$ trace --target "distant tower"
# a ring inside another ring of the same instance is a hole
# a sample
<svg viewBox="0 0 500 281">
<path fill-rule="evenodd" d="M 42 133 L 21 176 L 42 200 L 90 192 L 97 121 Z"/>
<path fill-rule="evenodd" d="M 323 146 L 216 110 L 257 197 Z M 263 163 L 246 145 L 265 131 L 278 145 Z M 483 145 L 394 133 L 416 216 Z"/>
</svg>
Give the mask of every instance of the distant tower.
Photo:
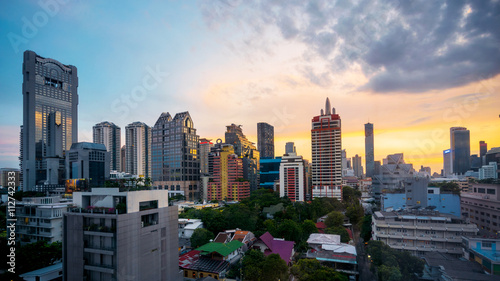
<svg viewBox="0 0 500 281">
<path fill-rule="evenodd" d="M 258 141 L 257 143 L 258 147 L 257 147 L 260 153 L 260 157 L 263 158 L 274 158 L 274 128 L 273 126 L 269 124 L 264 122 L 259 122 L 261 123 L 257 123 L 257 133 Z"/>
<path fill-rule="evenodd" d="M 147 177 L 151 177 L 151 128 L 143 122 L 135 122 L 125 126 L 126 146 L 126 172 L 135 175 Z"/>
<path fill-rule="evenodd" d="M 443 176 L 446 177 L 447 177 L 453 174 L 453 165 L 451 149 L 448 149 L 443 151 Z"/>
<path fill-rule="evenodd" d="M 200 175 L 207 175 L 209 174 L 208 163 L 208 156 L 211 150 L 211 149 L 214 145 L 211 141 L 210 139 L 203 138 L 199 138 L 199 148 L 200 156 L 199 154 L 200 162 Z"/>
<path fill-rule="evenodd" d="M 60 161 L 54 157 L 63 155 L 48 155 L 55 152 L 60 152 L 69 150 L 72 144 L 78 142 L 78 96 L 77 92 L 78 84 L 77 67 L 69 65 L 65 65 L 56 60 L 42 57 L 31 51 L 25 51 L 22 70 L 23 74 L 23 84 L 22 88 L 23 98 L 22 157 L 23 191 L 30 191 L 38 184 L 43 184 L 47 179 L 48 166 L 57 166 Z M 52 145 L 49 149 L 51 136 L 60 136 L 61 140 L 52 139 Z M 51 163 L 47 163 L 48 157 L 52 157 Z M 54 129 L 59 132 L 50 131 L 50 125 Z"/>
<path fill-rule="evenodd" d="M 341 120 L 339 115 L 335 113 L 335 108 L 331 108 L 329 99 L 327 97 L 325 111 L 321 110 L 321 115 L 313 117 L 312 122 L 311 138 L 312 150 L 312 191 L 313 197 L 329 197 L 341 199 L 342 193 L 342 166 L 341 155 L 342 151 L 341 142 Z"/>
<path fill-rule="evenodd" d="M 121 171 L 121 128 L 113 123 L 112 122 L 104 121 L 93 126 L 93 143 L 97 143 L 105 145 L 107 151 L 110 152 L 110 170 Z"/>
<path fill-rule="evenodd" d="M 481 165 L 485 165 L 488 163 L 485 163 L 485 156 L 487 152 L 487 143 L 484 141 L 480 141 L 479 146 L 480 144 L 480 156 L 479 154 L 481 161 Z"/>
<path fill-rule="evenodd" d="M 294 144 L 294 142 L 287 142 L 285 146 L 285 154 L 294 153 L 296 153 L 296 148 Z"/>
<path fill-rule="evenodd" d="M 470 168 L 470 131 L 463 127 L 451 127 L 450 130 L 450 137 L 451 149 L 453 165 L 453 173 L 458 174 L 465 174 Z"/>
<path fill-rule="evenodd" d="M 365 159 L 366 173 L 366 177 L 372 177 L 374 174 L 374 168 L 375 170 L 374 161 L 374 140 L 373 125 L 372 123 L 368 123 L 366 124 L 365 125 Z"/>
<path fill-rule="evenodd" d="M 361 165 L 362 163 L 362 158 L 356 154 L 352 159 L 352 163 L 354 172 L 354 174 L 356 177 L 361 178 L 363 175 L 363 166 Z"/>
</svg>

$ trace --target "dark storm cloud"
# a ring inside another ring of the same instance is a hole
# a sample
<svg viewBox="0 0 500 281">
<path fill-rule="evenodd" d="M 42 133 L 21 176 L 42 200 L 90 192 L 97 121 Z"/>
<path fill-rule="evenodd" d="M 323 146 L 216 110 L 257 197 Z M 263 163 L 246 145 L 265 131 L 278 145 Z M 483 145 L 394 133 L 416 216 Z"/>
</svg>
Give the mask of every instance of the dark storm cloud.
<svg viewBox="0 0 500 281">
<path fill-rule="evenodd" d="M 257 41 L 254 47 L 272 48 L 272 41 L 262 38 L 265 28 L 275 28 L 284 39 L 303 43 L 307 48 L 304 58 L 304 65 L 298 67 L 300 72 L 312 82 L 326 87 L 330 85 L 327 78 L 333 74 L 350 68 L 355 63 L 362 66 L 363 71 L 370 80 L 360 89 L 382 93 L 397 92 L 415 93 L 455 87 L 496 76 L 500 71 L 500 1 L 462 1 L 458 0 L 442 1 L 408 1 L 386 0 L 375 1 L 361 0 L 354 4 L 349 1 L 226 1 L 215 5 L 210 1 L 201 5 L 205 21 L 210 27 L 233 25 L 242 27 L 252 39 Z M 331 73 L 314 74 L 309 63 L 317 59 L 321 60 Z"/>
</svg>

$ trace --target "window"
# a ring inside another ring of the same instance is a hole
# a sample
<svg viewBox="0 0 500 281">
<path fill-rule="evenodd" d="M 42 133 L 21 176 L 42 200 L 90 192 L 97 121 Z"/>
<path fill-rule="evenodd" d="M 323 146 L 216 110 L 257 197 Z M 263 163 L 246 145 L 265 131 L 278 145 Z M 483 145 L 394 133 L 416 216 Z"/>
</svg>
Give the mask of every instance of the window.
<svg viewBox="0 0 500 281">
<path fill-rule="evenodd" d="M 482 242 L 482 247 L 485 248 L 491 248 L 492 247 L 492 243 L 490 242 Z"/>
<path fill-rule="evenodd" d="M 487 189 L 487 194 L 490 194 L 495 195 L 496 190 L 494 189 Z"/>
</svg>

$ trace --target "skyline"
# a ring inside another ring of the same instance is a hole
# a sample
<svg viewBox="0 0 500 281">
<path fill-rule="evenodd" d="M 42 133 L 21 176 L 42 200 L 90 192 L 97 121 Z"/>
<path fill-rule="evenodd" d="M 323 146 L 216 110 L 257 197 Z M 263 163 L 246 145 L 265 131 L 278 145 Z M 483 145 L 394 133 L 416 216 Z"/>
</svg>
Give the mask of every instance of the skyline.
<svg viewBox="0 0 500 281">
<path fill-rule="evenodd" d="M 86 2 L 61 3 L 48 0 L 39 3 L 53 3 L 45 9 L 36 2 L 8 3 L 0 15 L 5 34 L 0 42 L 1 59 L 0 80 L 2 99 L 0 126 L 0 167 L 19 167 L 19 127 L 22 123 L 22 54 L 26 50 L 78 67 L 79 85 L 79 141 L 92 141 L 92 126 L 103 121 L 111 121 L 122 128 L 138 120 L 152 127 L 162 112 L 177 113 L 189 110 L 200 138 L 223 139 L 226 126 L 232 123 L 243 125 L 243 132 L 253 142 L 257 143 L 257 122 L 266 122 L 275 127 L 275 155 L 283 155 L 286 142 L 295 142 L 298 155 L 311 160 L 311 119 L 318 114 L 328 96 L 342 119 L 342 147 L 349 157 L 359 154 L 364 165 L 364 123 L 374 123 L 375 160 L 380 161 L 389 154 L 404 152 L 405 160 L 417 169 L 422 165 L 431 167 L 434 173 L 443 168 L 442 150 L 450 148 L 449 127 L 463 126 L 470 130 L 472 154 L 479 154 L 479 140 L 487 141 L 489 149 L 500 146 L 500 60 L 498 20 L 499 2 L 436 3 L 414 2 L 408 5 L 392 1 L 360 1 L 356 3 L 289 3 L 283 6 L 278 3 L 223 1 L 126 3 L 118 7 L 112 3 Z"/>
</svg>

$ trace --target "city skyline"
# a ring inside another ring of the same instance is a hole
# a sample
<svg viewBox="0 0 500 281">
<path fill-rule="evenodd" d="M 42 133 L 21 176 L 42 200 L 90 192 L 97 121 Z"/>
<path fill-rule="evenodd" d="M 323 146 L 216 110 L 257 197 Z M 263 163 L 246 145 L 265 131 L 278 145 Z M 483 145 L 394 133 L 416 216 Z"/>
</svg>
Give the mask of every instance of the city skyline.
<svg viewBox="0 0 500 281">
<path fill-rule="evenodd" d="M 443 166 L 442 152 L 449 148 L 449 128 L 466 127 L 470 132 L 471 154 L 479 154 L 479 141 L 484 140 L 490 148 L 500 146 L 499 92 L 500 86 L 500 52 L 495 44 L 500 36 L 493 19 L 487 12 L 499 4 L 466 2 L 463 6 L 434 7 L 434 3 L 405 6 L 379 1 L 369 3 L 361 2 L 355 7 L 348 3 L 341 7 L 331 7 L 326 4 L 291 4 L 267 9 L 265 2 L 250 5 L 241 1 L 216 2 L 127 4 L 118 8 L 111 3 L 81 2 L 63 4 L 40 1 L 55 4 L 49 7 L 30 2 L 25 4 L 7 3 L 0 15 L 4 28 L 4 40 L 0 41 L 2 99 L 0 129 L 3 133 L 0 143 L 0 167 L 19 167 L 19 127 L 22 123 L 22 55 L 25 50 L 31 50 L 42 56 L 77 66 L 79 79 L 78 142 L 92 142 L 92 126 L 103 121 L 112 122 L 121 127 L 136 121 L 152 126 L 161 112 L 190 112 L 200 137 L 212 139 L 223 138 L 226 124 L 241 124 L 250 141 L 257 143 L 257 122 L 265 122 L 275 127 L 276 156 L 283 155 L 286 142 L 294 142 L 303 158 L 311 160 L 310 118 L 315 115 L 319 104 L 329 97 L 342 117 L 342 144 L 349 158 L 357 154 L 365 158 L 363 123 L 374 123 L 375 159 L 379 161 L 389 154 L 404 153 L 406 162 L 431 167 L 433 172 L 440 172 Z M 355 28 L 346 30 L 348 19 Z M 440 16 L 443 22 L 428 20 Z M 353 41 L 347 45 L 348 34 Z M 411 57 L 419 57 L 421 64 Z M 122 145 L 126 139 L 122 132 Z M 420 43 L 425 36 L 427 43 Z"/>
</svg>

